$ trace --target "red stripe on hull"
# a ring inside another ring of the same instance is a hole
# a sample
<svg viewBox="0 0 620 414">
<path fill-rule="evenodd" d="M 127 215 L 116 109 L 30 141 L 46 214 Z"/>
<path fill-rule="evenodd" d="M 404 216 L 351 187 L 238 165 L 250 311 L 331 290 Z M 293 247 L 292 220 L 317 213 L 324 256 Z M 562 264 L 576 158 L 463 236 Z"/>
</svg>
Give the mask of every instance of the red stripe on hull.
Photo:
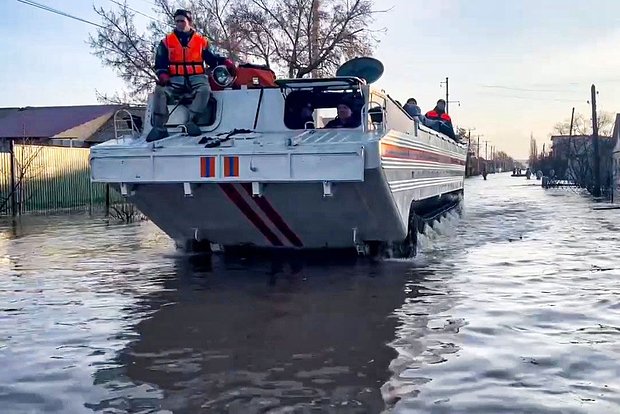
<svg viewBox="0 0 620 414">
<path fill-rule="evenodd" d="M 284 220 L 264 196 L 262 197 L 253 197 L 255 202 L 283 235 L 296 247 L 302 247 L 303 245 L 302 241 L 286 223 Z M 252 190 L 251 185 L 246 183 L 242 186 L 248 194 L 252 196 Z"/>
<path fill-rule="evenodd" d="M 240 193 L 236 190 L 232 184 L 219 184 L 220 187 L 231 201 L 232 201 L 253 225 L 261 232 L 272 245 L 280 247 L 284 245 L 282 241 L 278 237 L 256 213 L 242 197 Z"/>
</svg>

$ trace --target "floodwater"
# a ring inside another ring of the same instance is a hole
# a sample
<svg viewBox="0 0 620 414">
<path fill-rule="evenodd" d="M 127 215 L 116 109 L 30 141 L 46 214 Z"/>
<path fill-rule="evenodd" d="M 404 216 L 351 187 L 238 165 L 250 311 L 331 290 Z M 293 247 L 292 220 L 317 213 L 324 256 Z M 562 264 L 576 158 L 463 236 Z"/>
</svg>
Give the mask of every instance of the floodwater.
<svg viewBox="0 0 620 414">
<path fill-rule="evenodd" d="M 414 260 L 394 260 L 377 264 L 314 259 L 304 262 L 263 260 L 243 261 L 210 260 L 176 254 L 170 241 L 149 222 L 107 226 L 102 220 L 79 216 L 27 218 L 15 228 L 3 226 L 0 242 L 0 413 L 10 413 L 468 413 L 620 413 L 620 272 L 618 265 L 620 210 L 597 211 L 588 198 L 568 190 L 543 190 L 533 181 L 503 175 L 468 180 L 462 217 L 449 216 L 423 238 L 422 254 Z"/>
</svg>

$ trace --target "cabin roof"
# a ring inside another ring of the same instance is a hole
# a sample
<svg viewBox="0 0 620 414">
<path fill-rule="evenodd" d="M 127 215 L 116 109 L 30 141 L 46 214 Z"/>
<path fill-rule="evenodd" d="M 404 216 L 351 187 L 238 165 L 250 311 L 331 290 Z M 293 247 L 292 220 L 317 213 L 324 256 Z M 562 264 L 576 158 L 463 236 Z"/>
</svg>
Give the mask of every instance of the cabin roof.
<svg viewBox="0 0 620 414">
<path fill-rule="evenodd" d="M 279 79 L 274 82 L 281 88 L 310 88 L 321 87 L 337 89 L 346 88 L 358 87 L 365 84 L 364 80 L 354 77 L 334 77 L 330 78 L 309 78 L 287 79 Z"/>
</svg>

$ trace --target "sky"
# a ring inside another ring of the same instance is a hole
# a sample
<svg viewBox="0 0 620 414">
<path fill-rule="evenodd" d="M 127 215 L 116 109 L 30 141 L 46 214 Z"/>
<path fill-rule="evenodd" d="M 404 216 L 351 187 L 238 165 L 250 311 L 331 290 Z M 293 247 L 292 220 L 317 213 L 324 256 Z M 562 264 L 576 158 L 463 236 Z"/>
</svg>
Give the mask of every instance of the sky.
<svg viewBox="0 0 620 414">
<path fill-rule="evenodd" d="M 414 96 L 424 112 L 431 109 L 436 101 L 446 95 L 441 82 L 449 77 L 450 99 L 461 103 L 450 103 L 450 113 L 456 126 L 472 129 L 472 138 L 485 141 L 519 159 L 528 158 L 530 133 L 534 135 L 541 147 L 551 134 L 555 123 L 570 117 L 572 106 L 578 113 L 589 114 L 590 85 L 597 84 L 599 110 L 620 113 L 620 0 L 517 0 L 513 1 L 483 0 L 375 0 L 376 9 L 385 11 L 376 15 L 373 28 L 382 29 L 375 55 L 385 66 L 385 73 L 376 85 L 402 102 Z M 6 19 L 0 27 L 0 46 L 4 63 L 0 78 L 0 107 L 96 104 L 96 90 L 109 93 L 122 90 L 123 84 L 111 69 L 102 67 L 97 58 L 93 56 L 86 41 L 95 28 L 12 0 L 0 0 L 0 12 Z M 87 19 L 99 22 L 91 6 L 113 7 L 111 0 L 36 0 L 42 3 Z M 149 14 L 152 6 L 151 0 L 128 0 L 129 6 Z"/>
</svg>

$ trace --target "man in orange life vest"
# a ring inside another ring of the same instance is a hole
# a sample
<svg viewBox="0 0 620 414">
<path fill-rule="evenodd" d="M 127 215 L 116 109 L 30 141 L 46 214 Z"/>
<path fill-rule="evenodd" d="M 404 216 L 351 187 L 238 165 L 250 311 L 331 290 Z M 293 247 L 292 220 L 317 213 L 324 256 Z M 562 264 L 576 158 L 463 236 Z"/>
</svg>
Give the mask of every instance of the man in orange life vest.
<svg viewBox="0 0 620 414">
<path fill-rule="evenodd" d="M 426 113 L 425 116 L 425 119 L 432 121 L 426 125 L 454 139 L 455 137 L 451 118 L 445 111 L 446 101 L 442 99 L 439 99 L 434 109 Z M 439 122 L 431 122 L 433 121 L 441 121 Z"/>
<path fill-rule="evenodd" d="M 169 136 L 165 127 L 169 116 L 167 104 L 170 100 L 177 99 L 183 94 L 191 91 L 194 95 L 193 100 L 189 108 L 190 117 L 185 126 L 189 135 L 194 136 L 200 135 L 201 131 L 197 124 L 198 119 L 206 110 L 211 93 L 205 63 L 210 67 L 224 64 L 233 74 L 235 70 L 235 64 L 230 60 L 212 53 L 209 49 L 209 41 L 192 28 L 192 16 L 189 11 L 178 9 L 174 14 L 175 30 L 167 35 L 158 46 L 155 59 L 155 67 L 158 80 L 154 93 L 152 122 L 153 128 L 147 137 L 147 141 L 155 141 Z"/>
</svg>

